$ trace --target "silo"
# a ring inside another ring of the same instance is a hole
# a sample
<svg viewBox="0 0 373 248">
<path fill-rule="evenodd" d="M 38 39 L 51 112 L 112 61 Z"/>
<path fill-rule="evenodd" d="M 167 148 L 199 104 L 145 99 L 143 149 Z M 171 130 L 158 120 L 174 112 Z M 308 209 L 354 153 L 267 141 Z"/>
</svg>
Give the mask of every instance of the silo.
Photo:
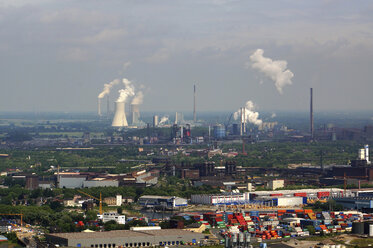
<svg viewBox="0 0 373 248">
<path fill-rule="evenodd" d="M 370 232 L 370 225 L 373 225 L 373 221 L 367 221 L 362 223 L 364 223 L 364 234 L 369 234 Z"/>
<path fill-rule="evenodd" d="M 352 233 L 357 234 L 362 234 L 360 235 L 364 234 L 364 223 L 360 222 L 355 222 L 353 223 L 352 224 Z"/>
</svg>

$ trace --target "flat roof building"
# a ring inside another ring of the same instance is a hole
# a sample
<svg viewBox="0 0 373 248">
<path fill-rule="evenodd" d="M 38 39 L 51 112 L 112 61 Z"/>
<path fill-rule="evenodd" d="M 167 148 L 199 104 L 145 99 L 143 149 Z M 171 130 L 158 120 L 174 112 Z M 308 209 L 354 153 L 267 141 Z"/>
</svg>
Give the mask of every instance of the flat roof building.
<svg viewBox="0 0 373 248">
<path fill-rule="evenodd" d="M 146 247 L 163 245 L 172 246 L 177 246 L 186 243 L 199 243 L 204 237 L 204 235 L 199 233 L 194 233 L 189 231 L 177 229 L 166 229 L 164 230 L 144 230 L 140 231 L 124 230 L 120 230 L 105 232 L 94 232 L 86 233 L 82 232 L 76 233 L 62 233 L 46 234 L 46 239 L 48 243 L 61 246 L 59 247 L 94 247 L 100 248 L 104 247 L 109 248 L 113 248 L 121 246 L 124 247 Z"/>
</svg>

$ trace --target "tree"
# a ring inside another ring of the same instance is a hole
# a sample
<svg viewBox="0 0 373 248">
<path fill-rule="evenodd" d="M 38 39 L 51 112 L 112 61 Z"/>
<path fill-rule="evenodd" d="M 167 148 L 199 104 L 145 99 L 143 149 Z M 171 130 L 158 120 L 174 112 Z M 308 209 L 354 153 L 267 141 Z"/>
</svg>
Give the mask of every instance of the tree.
<svg viewBox="0 0 373 248">
<path fill-rule="evenodd" d="M 117 213 L 121 215 L 123 212 L 123 208 L 122 207 L 118 207 L 117 209 Z"/>
<path fill-rule="evenodd" d="M 309 226 L 306 226 L 306 228 L 312 236 L 313 234 L 314 236 L 316 229 L 315 231 L 315 227 L 311 225 L 307 225 Z"/>
</svg>

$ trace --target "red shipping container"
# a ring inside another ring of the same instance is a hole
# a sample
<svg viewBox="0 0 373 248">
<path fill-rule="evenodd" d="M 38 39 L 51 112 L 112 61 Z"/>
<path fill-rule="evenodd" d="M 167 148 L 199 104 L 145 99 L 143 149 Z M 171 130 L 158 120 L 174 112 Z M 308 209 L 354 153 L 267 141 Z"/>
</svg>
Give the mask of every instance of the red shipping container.
<svg viewBox="0 0 373 248">
<path fill-rule="evenodd" d="M 307 193 L 294 193 L 294 196 L 303 197 L 307 197 Z"/>
</svg>

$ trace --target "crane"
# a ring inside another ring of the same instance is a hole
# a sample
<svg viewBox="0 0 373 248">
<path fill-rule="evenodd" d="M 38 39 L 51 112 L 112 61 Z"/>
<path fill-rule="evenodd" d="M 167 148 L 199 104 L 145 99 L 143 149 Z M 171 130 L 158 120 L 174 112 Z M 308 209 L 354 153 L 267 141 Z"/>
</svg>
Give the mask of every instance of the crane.
<svg viewBox="0 0 373 248">
<path fill-rule="evenodd" d="M 91 197 L 91 198 L 96 200 L 99 201 L 99 212 L 101 216 L 103 214 L 102 205 L 102 195 L 100 191 L 100 196 L 101 197 L 97 198 L 83 191 L 79 190 L 77 190 L 78 192 L 87 196 Z"/>
<path fill-rule="evenodd" d="M 19 215 L 21 218 L 21 226 L 23 226 L 23 214 L 19 214 L 11 213 L 6 214 L 0 213 L 0 215 L 12 215 L 10 216 Z"/>
</svg>

